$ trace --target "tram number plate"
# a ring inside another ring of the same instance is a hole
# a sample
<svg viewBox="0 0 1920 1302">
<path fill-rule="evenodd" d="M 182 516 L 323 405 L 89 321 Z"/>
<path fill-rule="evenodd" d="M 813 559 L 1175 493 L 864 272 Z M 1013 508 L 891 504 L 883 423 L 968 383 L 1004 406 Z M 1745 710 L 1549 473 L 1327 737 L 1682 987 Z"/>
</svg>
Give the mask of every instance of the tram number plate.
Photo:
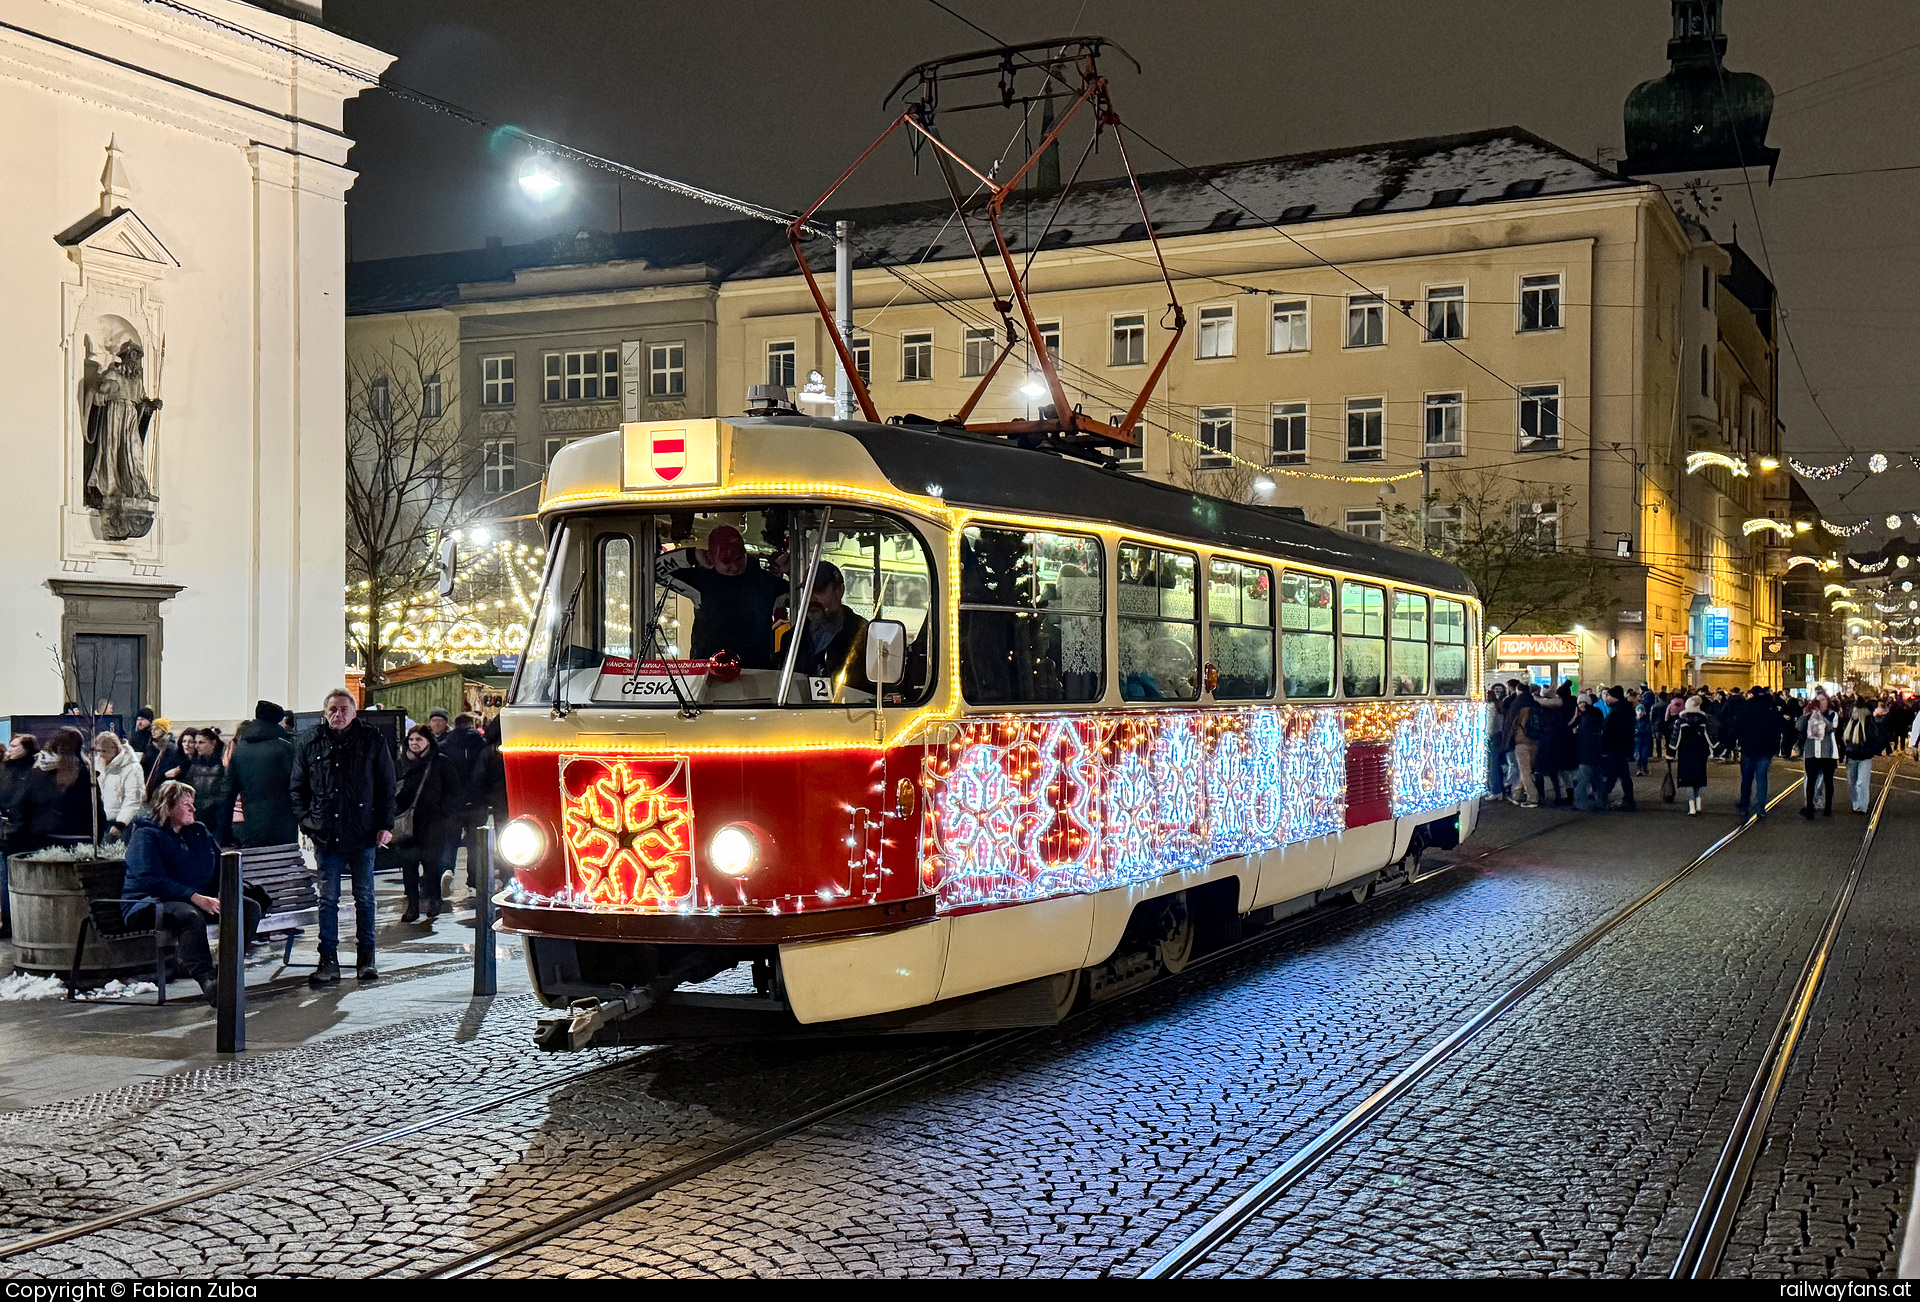
<svg viewBox="0 0 1920 1302">
<path fill-rule="evenodd" d="M 811 701 L 831 703 L 833 699 L 833 687 L 831 678 L 821 677 L 809 677 L 808 681 Z"/>
</svg>

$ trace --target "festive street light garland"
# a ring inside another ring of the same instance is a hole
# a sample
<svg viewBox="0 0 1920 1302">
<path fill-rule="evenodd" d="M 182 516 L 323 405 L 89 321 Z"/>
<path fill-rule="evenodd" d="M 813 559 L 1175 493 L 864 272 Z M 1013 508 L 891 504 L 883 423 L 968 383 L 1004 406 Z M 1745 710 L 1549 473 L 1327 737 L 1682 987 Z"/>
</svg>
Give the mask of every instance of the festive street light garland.
<svg viewBox="0 0 1920 1302">
<path fill-rule="evenodd" d="M 1786 459 L 1793 472 L 1801 477 L 1819 482 L 1824 482 L 1835 478 L 1844 473 L 1853 463 L 1854 457 L 1850 455 L 1838 463 L 1826 466 L 1810 465 L 1790 456 Z"/>
<path fill-rule="evenodd" d="M 1823 518 L 1820 522 L 1822 528 L 1833 535 L 1841 537 L 1853 537 L 1865 532 L 1873 527 L 1873 522 L 1869 520 L 1850 525 L 1838 525 Z"/>
</svg>

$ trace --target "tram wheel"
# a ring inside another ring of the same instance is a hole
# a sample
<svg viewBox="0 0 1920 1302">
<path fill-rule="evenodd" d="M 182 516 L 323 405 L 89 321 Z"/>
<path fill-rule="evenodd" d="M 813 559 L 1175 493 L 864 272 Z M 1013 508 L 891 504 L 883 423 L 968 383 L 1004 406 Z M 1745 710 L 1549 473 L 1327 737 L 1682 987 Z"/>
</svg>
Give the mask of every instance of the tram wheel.
<svg viewBox="0 0 1920 1302">
<path fill-rule="evenodd" d="M 1375 884 L 1374 879 L 1370 878 L 1348 890 L 1338 892 L 1333 898 L 1331 902 L 1342 905 L 1351 904 L 1357 905 L 1366 901 L 1372 893 Z"/>
<path fill-rule="evenodd" d="M 1195 945 L 1195 925 L 1185 892 L 1168 898 L 1161 914 L 1154 954 L 1161 966 L 1168 974 L 1177 974 L 1183 971 L 1193 956 Z"/>
<path fill-rule="evenodd" d="M 1076 969 L 1069 972 L 1057 974 L 1053 979 L 1053 988 L 1056 1020 L 1063 1019 L 1071 1013 L 1079 1003 L 1085 975 L 1084 969 Z"/>
</svg>

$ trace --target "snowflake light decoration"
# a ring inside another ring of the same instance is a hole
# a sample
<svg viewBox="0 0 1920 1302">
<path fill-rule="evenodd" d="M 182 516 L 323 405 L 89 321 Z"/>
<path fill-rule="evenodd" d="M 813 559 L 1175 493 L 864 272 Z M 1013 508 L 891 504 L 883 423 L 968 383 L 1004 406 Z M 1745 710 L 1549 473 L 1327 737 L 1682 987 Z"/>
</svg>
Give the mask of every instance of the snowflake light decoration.
<svg viewBox="0 0 1920 1302">
<path fill-rule="evenodd" d="M 1870 455 L 1867 465 L 1870 473 L 1877 474 L 1884 473 L 1888 468 L 1889 464 L 1888 459 L 1884 454 L 1876 452 Z"/>
<path fill-rule="evenodd" d="M 591 757 L 565 757 L 561 763 L 562 837 L 568 851 L 571 896 L 592 907 L 601 909 L 676 908 L 692 900 L 694 820 L 686 756 L 608 761 Z"/>
</svg>

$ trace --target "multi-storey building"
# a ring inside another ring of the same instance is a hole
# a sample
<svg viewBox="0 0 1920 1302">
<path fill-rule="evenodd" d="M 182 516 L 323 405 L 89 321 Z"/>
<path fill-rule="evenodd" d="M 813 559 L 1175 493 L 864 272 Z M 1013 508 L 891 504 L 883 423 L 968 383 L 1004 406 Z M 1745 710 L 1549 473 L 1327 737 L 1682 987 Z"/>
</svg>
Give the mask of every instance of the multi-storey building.
<svg viewBox="0 0 1920 1302">
<path fill-rule="evenodd" d="M 1766 551 L 1742 526 L 1761 513 L 1779 433 L 1773 406 L 1772 287 L 1744 255 L 1678 215 L 1658 187 L 1626 180 L 1514 128 L 1144 176 L 1142 188 L 1188 324 L 1145 409 L 1128 472 L 1300 509 L 1318 523 L 1419 545 L 1447 547 L 1497 540 L 1595 557 L 1611 574 L 1611 598 L 1564 623 L 1520 597 L 1491 602 L 1520 616 L 1488 650 L 1491 669 L 1589 681 L 1778 681 L 1759 640 L 1778 633 L 1780 550 Z M 483 409 L 476 438 L 512 439 L 517 474 L 537 473 L 552 440 L 651 415 L 737 412 L 749 384 L 833 380 L 837 358 L 781 230 L 730 223 L 706 228 L 699 256 L 558 266 L 568 250 L 487 251 L 356 267 L 356 288 L 439 276 L 433 300 L 388 294 L 389 307 L 431 307 L 458 323 L 464 391 L 476 393 L 489 355 L 512 360 L 515 395 Z M 1034 309 L 1072 400 L 1103 419 L 1125 413 L 1172 335 L 1164 284 L 1129 188 L 1109 181 L 1076 192 L 1052 215 L 1057 194 L 1042 191 L 1011 201 L 1003 220 L 1030 269 Z M 949 207 L 910 204 L 829 215 L 853 221 L 855 354 L 882 413 L 940 419 L 958 410 L 996 359 L 1002 334 L 989 288 Z M 977 422 L 1034 416 L 1045 397 L 1024 342 L 973 408 Z M 658 374 L 650 355 L 671 334 L 684 344 L 685 407 L 611 400 L 604 386 L 617 361 L 622 394 L 650 395 Z M 353 332 L 374 331 L 382 300 L 356 292 Z M 619 236 L 680 247 L 684 229 Z"/>
</svg>

